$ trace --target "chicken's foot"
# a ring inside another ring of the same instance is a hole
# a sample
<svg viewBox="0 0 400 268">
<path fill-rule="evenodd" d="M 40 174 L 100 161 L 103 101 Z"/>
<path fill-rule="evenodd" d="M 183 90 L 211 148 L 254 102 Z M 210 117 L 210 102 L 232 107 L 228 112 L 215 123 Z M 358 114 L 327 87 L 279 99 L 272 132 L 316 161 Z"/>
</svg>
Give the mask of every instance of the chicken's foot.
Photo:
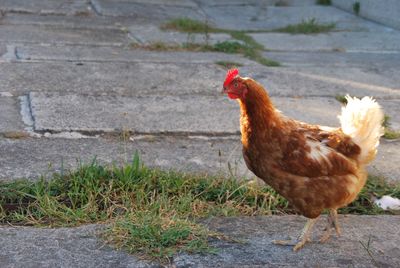
<svg viewBox="0 0 400 268">
<path fill-rule="evenodd" d="M 310 237 L 313 225 L 315 224 L 318 219 L 319 218 L 314 218 L 316 219 L 309 219 L 305 225 L 298 239 L 294 241 L 292 240 L 275 240 L 271 241 L 275 244 L 280 245 L 290 246 L 294 246 L 293 251 L 296 251 L 302 248 L 306 243 L 311 241 Z"/>
<path fill-rule="evenodd" d="M 333 227 L 334 228 L 338 237 L 340 236 L 341 232 L 340 225 L 339 227 L 337 211 L 336 209 L 330 209 L 327 218 L 327 225 L 325 229 L 325 231 L 320 240 L 321 243 L 328 241 L 331 235 L 331 231 Z"/>
</svg>

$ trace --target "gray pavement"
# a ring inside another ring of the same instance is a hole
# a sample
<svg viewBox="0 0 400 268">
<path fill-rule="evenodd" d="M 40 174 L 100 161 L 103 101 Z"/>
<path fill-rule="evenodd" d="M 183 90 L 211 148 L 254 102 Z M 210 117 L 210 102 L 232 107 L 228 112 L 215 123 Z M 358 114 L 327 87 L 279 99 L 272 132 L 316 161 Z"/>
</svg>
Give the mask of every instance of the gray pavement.
<svg viewBox="0 0 400 268">
<path fill-rule="evenodd" d="M 33 180 L 60 170 L 77 166 L 78 160 L 89 161 L 96 157 L 102 163 L 125 163 L 138 149 L 146 165 L 177 170 L 228 174 L 228 162 L 237 176 L 253 177 L 244 165 L 241 153 L 237 103 L 219 94 L 226 70 L 216 62 L 227 61 L 239 63 L 242 75 L 253 77 L 267 88 L 277 108 L 289 116 L 311 123 L 337 126 L 341 104 L 334 99 L 336 95 L 375 96 L 391 119 L 392 128 L 400 131 L 400 31 L 362 18 L 331 6 L 318 6 L 311 0 L 222 1 L 200 0 L 93 0 L 31 1 L 0 0 L 0 171 L 0 180 L 11 180 L 24 177 Z M 247 241 L 244 245 L 220 241 L 211 241 L 220 250 L 217 255 L 179 255 L 174 258 L 174 267 L 267 267 L 271 266 L 372 267 L 375 263 L 359 243 L 372 238 L 373 257 L 381 267 L 396 267 L 400 265 L 398 216 L 344 216 L 345 234 L 325 245 L 315 244 L 296 255 L 287 248 L 271 246 L 270 240 L 287 235 L 293 236 L 300 230 L 303 219 L 298 216 L 252 218 L 214 219 L 209 222 L 211 227 Z M 0 266 L 7 267 L 98 267 L 158 267 L 158 263 L 149 263 L 102 245 L 95 235 L 98 225 L 62 229 L 37 229 L 29 227 L 0 227 Z M 161 41 L 171 46 L 189 43 L 210 44 L 233 39 L 224 33 L 190 35 L 183 33 L 159 30 L 160 24 L 175 17 L 191 17 L 221 28 L 246 31 L 265 47 L 264 56 L 279 61 L 283 67 L 265 67 L 240 55 L 208 52 L 150 51 L 139 47 Z M 400 140 L 382 140 L 377 158 L 368 169 L 371 173 L 384 176 L 391 181 L 400 181 Z M 315 17 L 320 23 L 336 23 L 335 32 L 315 35 L 296 35 L 268 32 L 273 29 L 300 22 Z M 129 131 L 129 138 L 121 138 L 120 131 Z"/>
</svg>

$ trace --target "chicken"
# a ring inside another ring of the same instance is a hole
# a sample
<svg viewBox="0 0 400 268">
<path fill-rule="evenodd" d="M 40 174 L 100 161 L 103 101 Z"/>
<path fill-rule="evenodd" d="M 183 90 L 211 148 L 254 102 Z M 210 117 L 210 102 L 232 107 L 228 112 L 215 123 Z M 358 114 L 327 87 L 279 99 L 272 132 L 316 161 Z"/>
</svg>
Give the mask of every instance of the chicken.
<svg viewBox="0 0 400 268">
<path fill-rule="evenodd" d="M 275 108 L 264 87 L 252 79 L 240 77 L 237 69 L 228 70 L 223 87 L 223 92 L 227 94 L 229 98 L 238 100 L 241 112 L 240 125 L 243 156 L 247 166 L 255 175 L 274 188 L 277 192 L 288 200 L 301 214 L 309 219 L 299 237 L 294 241 L 274 241 L 275 244 L 286 245 L 294 245 L 294 251 L 300 249 L 309 241 L 312 228 L 323 210 L 329 209 L 327 226 L 320 242 L 328 241 L 333 228 L 340 236 L 340 230 L 337 217 L 337 209 L 346 206 L 355 199 L 367 180 L 366 166 L 375 158 L 380 137 L 383 133 L 383 113 L 380 106 L 370 97 L 359 99 L 346 96 L 348 102 L 339 116 L 341 127 L 333 128 L 308 124 L 288 118 Z"/>
</svg>

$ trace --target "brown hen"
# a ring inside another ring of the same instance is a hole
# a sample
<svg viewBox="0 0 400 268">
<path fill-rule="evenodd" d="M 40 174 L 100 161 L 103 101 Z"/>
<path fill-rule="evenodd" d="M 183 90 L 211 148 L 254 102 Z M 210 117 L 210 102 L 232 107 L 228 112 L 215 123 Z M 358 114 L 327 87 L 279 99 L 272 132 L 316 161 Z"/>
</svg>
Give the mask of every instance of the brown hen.
<svg viewBox="0 0 400 268">
<path fill-rule="evenodd" d="M 340 230 L 337 219 L 337 209 L 346 206 L 355 199 L 367 180 L 366 165 L 372 161 L 375 157 L 379 143 L 379 139 L 383 132 L 383 113 L 379 105 L 371 97 L 365 97 L 361 100 L 347 96 L 348 104 L 342 108 L 342 113 L 339 117 L 341 124 L 340 128 L 332 128 L 308 124 L 288 118 L 275 108 L 263 86 L 252 79 L 240 77 L 237 69 L 228 71 L 222 90 L 232 99 L 238 99 L 241 111 L 240 127 L 242 136 L 243 156 L 248 167 L 253 173 L 275 189 L 280 194 L 286 198 L 300 213 L 309 219 L 299 237 L 295 242 L 289 241 L 274 241 L 274 243 L 284 245 L 294 245 L 294 250 L 300 249 L 310 238 L 312 227 L 324 209 L 329 209 L 328 224 L 325 232 L 321 239 L 322 243 L 329 239 L 333 227 L 339 236 Z"/>
</svg>

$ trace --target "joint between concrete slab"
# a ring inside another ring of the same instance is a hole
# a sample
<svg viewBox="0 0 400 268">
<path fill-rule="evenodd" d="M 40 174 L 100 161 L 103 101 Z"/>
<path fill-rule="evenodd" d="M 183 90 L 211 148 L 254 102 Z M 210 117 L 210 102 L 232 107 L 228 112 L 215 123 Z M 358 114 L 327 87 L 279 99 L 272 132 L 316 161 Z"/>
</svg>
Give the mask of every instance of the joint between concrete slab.
<svg viewBox="0 0 400 268">
<path fill-rule="evenodd" d="M 21 105 L 21 113 L 22 119 L 24 123 L 27 127 L 26 129 L 29 131 L 33 131 L 35 128 L 34 123 L 35 121 L 34 116 L 32 112 L 31 101 L 30 93 L 27 95 L 21 96 L 19 97 Z"/>
</svg>

